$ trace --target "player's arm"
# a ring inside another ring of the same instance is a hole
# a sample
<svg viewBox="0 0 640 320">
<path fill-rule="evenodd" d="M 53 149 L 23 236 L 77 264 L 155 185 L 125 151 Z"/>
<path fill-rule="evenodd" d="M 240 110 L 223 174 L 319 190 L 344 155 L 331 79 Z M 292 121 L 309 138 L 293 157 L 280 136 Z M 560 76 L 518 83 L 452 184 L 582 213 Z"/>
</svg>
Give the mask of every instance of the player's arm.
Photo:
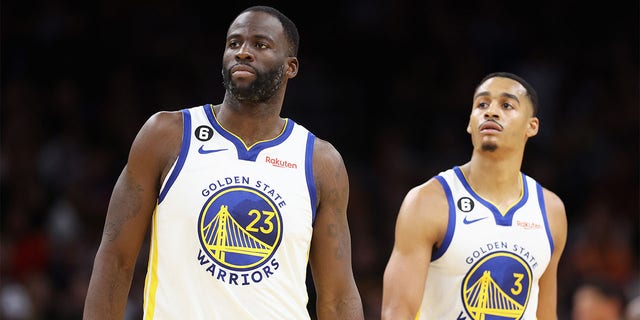
<svg viewBox="0 0 640 320">
<path fill-rule="evenodd" d="M 83 319 L 120 319 L 124 317 L 125 308 L 136 262 L 141 245 L 145 237 L 156 203 L 161 180 L 166 174 L 177 154 L 181 142 L 182 118 L 180 113 L 160 112 L 149 118 L 137 135 L 131 147 L 127 163 L 120 175 L 113 189 L 106 216 L 101 242 L 96 255 L 84 307 Z"/>
<path fill-rule="evenodd" d="M 448 216 L 448 206 L 444 192 L 439 182 L 432 178 L 426 183 L 410 190 L 405 197 L 399 211 L 396 223 L 394 246 L 384 273 L 382 305 L 382 319 L 415 319 L 422 300 L 429 266 L 433 248 L 442 241 L 447 226 Z"/>
<path fill-rule="evenodd" d="M 539 282 L 540 291 L 539 294 L 539 301 L 537 313 L 537 319 L 542 320 L 557 319 L 557 273 L 558 265 L 566 243 L 567 233 L 567 220 L 564 205 L 560 198 L 555 194 L 545 188 L 543 192 L 548 221 L 554 244 L 554 251 L 552 254 L 550 262 Z"/>
<path fill-rule="evenodd" d="M 338 151 L 330 143 L 316 138 L 313 155 L 313 170 L 318 199 L 318 203 L 310 251 L 310 263 L 317 296 L 316 306 L 318 319 L 364 319 L 362 303 L 353 275 L 351 255 L 351 240 L 347 217 L 347 209 L 349 193 L 349 184 L 345 165 Z"/>
</svg>

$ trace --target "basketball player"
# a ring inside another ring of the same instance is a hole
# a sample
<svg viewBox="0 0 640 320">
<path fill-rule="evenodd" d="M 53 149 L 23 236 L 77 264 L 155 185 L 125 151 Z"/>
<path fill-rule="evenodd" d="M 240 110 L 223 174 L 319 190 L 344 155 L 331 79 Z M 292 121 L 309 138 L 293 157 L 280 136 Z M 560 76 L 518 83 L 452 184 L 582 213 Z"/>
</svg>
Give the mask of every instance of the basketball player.
<svg viewBox="0 0 640 320">
<path fill-rule="evenodd" d="M 287 84 L 298 72 L 298 32 L 294 23 L 274 8 L 259 6 L 249 8 L 239 14 L 229 27 L 223 59 L 223 80 L 226 91 L 222 104 L 197 106 L 176 112 L 158 112 L 146 122 L 133 142 L 127 163 L 115 186 L 108 210 L 101 243 L 96 256 L 85 305 L 84 319 L 122 319 L 137 257 L 147 229 L 151 228 L 150 251 L 144 293 L 144 318 L 150 319 L 310 319 L 307 307 L 306 269 L 310 263 L 317 296 L 317 319 L 363 319 L 363 307 L 352 273 L 350 236 L 346 213 L 349 192 L 347 172 L 340 154 L 329 142 L 321 140 L 292 120 L 280 117 Z"/>
<path fill-rule="evenodd" d="M 467 130 L 472 139 L 473 149 L 470 161 L 463 165 L 453 167 L 409 191 L 401 205 L 397 219 L 394 246 L 384 274 L 382 319 L 537 319 L 557 319 L 557 298 L 556 279 L 558 263 L 565 244 L 567 228 L 565 209 L 560 198 L 520 171 L 526 142 L 538 133 L 539 121 L 536 116 L 537 94 L 526 81 L 511 73 L 493 73 L 484 78 L 476 89 Z"/>
</svg>

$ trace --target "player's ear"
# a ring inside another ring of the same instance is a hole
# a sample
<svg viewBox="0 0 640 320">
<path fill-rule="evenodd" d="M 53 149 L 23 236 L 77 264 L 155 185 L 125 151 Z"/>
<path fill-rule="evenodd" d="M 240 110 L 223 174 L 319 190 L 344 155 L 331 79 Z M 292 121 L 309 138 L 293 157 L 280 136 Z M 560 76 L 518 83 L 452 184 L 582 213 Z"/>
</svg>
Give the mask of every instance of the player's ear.
<svg viewBox="0 0 640 320">
<path fill-rule="evenodd" d="M 297 75 L 299 66 L 299 63 L 297 57 L 288 57 L 286 61 L 286 65 L 287 67 L 285 71 L 286 76 L 289 78 L 293 78 Z"/>
<path fill-rule="evenodd" d="M 536 117 L 531 117 L 529 121 L 529 125 L 527 129 L 526 134 L 527 138 L 533 137 L 533 136 L 537 135 L 539 128 L 539 119 Z"/>
</svg>

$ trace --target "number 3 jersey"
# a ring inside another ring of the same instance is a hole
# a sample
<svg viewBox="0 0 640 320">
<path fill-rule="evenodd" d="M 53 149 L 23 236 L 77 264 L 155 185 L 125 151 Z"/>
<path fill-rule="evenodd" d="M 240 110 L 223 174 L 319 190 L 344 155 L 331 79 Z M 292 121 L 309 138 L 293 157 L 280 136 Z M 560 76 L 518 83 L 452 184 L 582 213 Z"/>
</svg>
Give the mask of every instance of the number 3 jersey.
<svg viewBox="0 0 640 320">
<path fill-rule="evenodd" d="M 522 193 L 520 200 L 503 214 L 495 205 L 479 196 L 471 187 L 459 167 L 455 167 L 435 177 L 443 187 L 449 206 L 448 228 L 441 246 L 433 252 L 426 282 L 425 292 L 417 319 L 535 319 L 538 304 L 539 280 L 548 265 L 553 249 L 553 243 L 548 225 L 541 186 L 529 176 L 521 174 Z"/>
<path fill-rule="evenodd" d="M 282 133 L 272 140 L 258 142 L 248 147 L 240 138 L 222 128 L 216 119 L 211 104 L 182 110 L 184 128 L 180 153 L 162 185 L 153 219 L 149 260 L 144 291 L 144 319 L 309 319 L 307 304 L 306 272 L 315 212 L 316 194 L 312 173 L 312 153 L 315 137 L 303 127 L 288 119 Z"/>
</svg>

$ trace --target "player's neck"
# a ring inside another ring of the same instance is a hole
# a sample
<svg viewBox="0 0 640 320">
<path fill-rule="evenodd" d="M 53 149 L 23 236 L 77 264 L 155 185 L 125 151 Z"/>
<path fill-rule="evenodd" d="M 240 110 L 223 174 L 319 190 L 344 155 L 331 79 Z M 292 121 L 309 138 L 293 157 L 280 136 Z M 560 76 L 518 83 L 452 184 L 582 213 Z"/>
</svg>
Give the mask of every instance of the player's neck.
<svg viewBox="0 0 640 320">
<path fill-rule="evenodd" d="M 521 166 L 521 159 L 491 157 L 480 154 L 473 154 L 471 161 L 461 167 L 464 174 L 471 187 L 480 195 L 497 203 L 505 203 L 509 205 L 519 197 L 522 191 L 522 178 L 520 170 Z"/>
<path fill-rule="evenodd" d="M 282 133 L 286 121 L 279 116 L 280 108 L 270 105 L 230 105 L 224 103 L 214 107 L 214 113 L 218 122 L 224 128 L 237 136 L 248 146 L 250 146 L 259 141 L 270 140 L 275 138 Z"/>
<path fill-rule="evenodd" d="M 468 171 L 464 173 L 474 177 L 476 177 L 491 184 L 500 183 L 498 184 L 513 182 L 519 178 L 522 160 L 522 156 L 518 157 L 514 155 L 498 154 L 499 151 L 491 152 L 485 151 L 483 152 L 474 152 L 470 161 L 463 166 Z M 492 178 L 487 180 L 486 178 Z"/>
</svg>

